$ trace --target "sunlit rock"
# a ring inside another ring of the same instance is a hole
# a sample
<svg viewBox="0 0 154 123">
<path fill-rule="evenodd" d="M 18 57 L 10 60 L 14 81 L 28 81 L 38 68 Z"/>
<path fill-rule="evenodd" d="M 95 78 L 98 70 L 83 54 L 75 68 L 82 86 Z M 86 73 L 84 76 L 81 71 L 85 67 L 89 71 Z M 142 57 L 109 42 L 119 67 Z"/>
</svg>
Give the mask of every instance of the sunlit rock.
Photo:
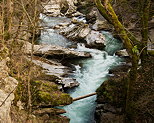
<svg viewBox="0 0 154 123">
<path fill-rule="evenodd" d="M 33 54 L 35 55 L 42 56 L 46 57 L 45 56 L 55 57 L 59 59 L 63 59 L 64 58 L 68 59 L 75 58 L 84 58 L 91 57 L 91 55 L 90 54 L 85 52 L 81 52 L 73 50 L 66 48 L 60 47 L 62 46 L 48 45 L 34 45 L 33 48 Z M 24 48 L 24 52 L 28 54 L 31 54 L 32 50 L 32 44 L 27 42 L 25 42 L 25 44 L 23 48 Z"/>
<path fill-rule="evenodd" d="M 86 39 L 87 45 L 88 47 L 99 48 L 97 49 L 102 48 L 102 49 L 106 46 L 104 44 L 105 38 L 102 33 L 101 33 L 97 31 L 92 30 L 87 36 Z"/>
<path fill-rule="evenodd" d="M 92 29 L 99 31 L 100 30 L 111 30 L 112 28 L 112 27 L 108 22 L 104 20 L 105 21 L 100 20 L 96 20 L 95 24 L 92 26 Z"/>
<path fill-rule="evenodd" d="M 15 79 L 9 76 L 8 71 L 9 73 L 9 68 L 7 67 L 6 62 L 9 61 L 9 58 L 5 58 L 7 59 L 3 59 L 0 63 L 0 123 L 11 123 L 10 110 L 12 102 L 14 98 L 14 94 L 13 92 L 15 89 L 18 83 L 19 82 Z"/>
<path fill-rule="evenodd" d="M 56 62 L 52 60 L 46 60 L 46 63 L 45 61 L 37 60 L 33 60 L 33 64 L 34 63 L 39 66 L 43 68 L 43 72 L 47 75 L 52 75 L 53 77 L 53 75 L 57 77 L 56 83 L 59 85 L 62 85 L 58 87 L 60 88 L 58 89 L 63 89 L 61 90 L 71 88 L 79 86 L 79 84 L 75 79 L 67 77 L 67 76 L 71 71 L 70 72 L 70 68 L 67 67 L 62 65 L 61 63 Z"/>
<path fill-rule="evenodd" d="M 127 49 L 122 49 L 124 50 L 120 50 L 115 53 L 116 55 L 124 57 L 129 57 L 129 55 L 127 51 L 125 50 Z"/>
</svg>

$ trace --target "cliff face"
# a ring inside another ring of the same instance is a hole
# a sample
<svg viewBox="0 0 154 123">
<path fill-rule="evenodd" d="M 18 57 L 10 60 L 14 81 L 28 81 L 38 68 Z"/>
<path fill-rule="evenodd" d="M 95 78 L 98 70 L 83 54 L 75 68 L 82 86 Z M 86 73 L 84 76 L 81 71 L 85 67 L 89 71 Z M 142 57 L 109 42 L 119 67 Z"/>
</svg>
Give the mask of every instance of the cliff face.
<svg viewBox="0 0 154 123">
<path fill-rule="evenodd" d="M 0 62 L 0 122 L 3 123 L 11 123 L 11 119 L 10 112 L 12 102 L 14 99 L 14 92 L 17 86 L 18 82 L 17 80 L 10 76 L 9 75 L 8 71 L 10 70 L 6 64 L 10 59 L 8 58 L 4 59 Z"/>
</svg>

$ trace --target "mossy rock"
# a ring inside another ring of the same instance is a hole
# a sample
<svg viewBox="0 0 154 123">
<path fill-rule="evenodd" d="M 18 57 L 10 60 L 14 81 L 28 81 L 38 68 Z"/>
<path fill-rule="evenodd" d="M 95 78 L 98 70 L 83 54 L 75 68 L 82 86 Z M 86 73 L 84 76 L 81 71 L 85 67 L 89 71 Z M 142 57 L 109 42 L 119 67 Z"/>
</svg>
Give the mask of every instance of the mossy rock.
<svg viewBox="0 0 154 123">
<path fill-rule="evenodd" d="M 154 50 L 148 50 L 148 53 L 152 56 L 154 56 Z"/>
<path fill-rule="evenodd" d="M 58 80 L 60 80 L 60 78 L 54 75 L 49 75 L 42 73 L 41 75 L 36 78 L 33 79 L 42 80 L 51 81 L 57 83 Z"/>
<path fill-rule="evenodd" d="M 52 106 L 67 105 L 72 103 L 72 99 L 69 94 L 63 93 L 59 90 L 57 85 L 55 83 L 46 81 L 33 81 L 32 83 L 31 81 L 32 88 L 32 92 L 33 94 L 32 99 L 34 100 L 33 102 L 33 106 Z"/>
<path fill-rule="evenodd" d="M 25 123 L 25 121 L 32 123 L 69 123 L 70 120 L 66 117 L 54 114 L 54 113 L 48 114 L 44 113 L 46 114 L 40 115 L 35 115 L 35 117 L 33 113 L 33 115 L 27 114 L 29 113 L 24 110 L 20 110 L 16 107 L 15 106 L 11 106 L 10 114 L 12 122 L 15 123 Z M 27 116 L 29 116 L 29 119 L 27 119 Z M 53 110 L 52 108 L 49 110 Z"/>
<path fill-rule="evenodd" d="M 102 101 L 107 102 L 109 103 L 118 106 L 116 107 L 120 107 L 124 105 L 125 105 L 126 94 L 127 86 L 126 88 L 127 83 L 126 85 L 127 81 L 127 74 L 125 73 L 120 73 L 121 77 L 120 75 L 119 77 L 115 75 L 115 76 L 110 78 L 110 79 L 105 81 L 97 90 L 97 92 L 96 90 L 98 97 L 97 96 L 98 101 L 101 100 L 100 101 L 104 100 Z M 103 99 L 100 99 L 101 97 Z"/>
</svg>

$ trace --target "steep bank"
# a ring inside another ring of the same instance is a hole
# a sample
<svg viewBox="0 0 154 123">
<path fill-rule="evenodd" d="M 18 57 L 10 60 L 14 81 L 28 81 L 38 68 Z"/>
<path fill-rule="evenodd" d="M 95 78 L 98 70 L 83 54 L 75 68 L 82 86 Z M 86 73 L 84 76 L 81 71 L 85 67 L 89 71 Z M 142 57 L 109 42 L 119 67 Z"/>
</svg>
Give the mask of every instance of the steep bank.
<svg viewBox="0 0 154 123">
<path fill-rule="evenodd" d="M 66 88 L 77 86 L 72 84 L 74 80 L 65 76 L 70 72 L 70 69 L 60 64 L 58 60 L 48 60 L 44 58 L 34 56 L 33 51 L 38 45 L 33 49 L 33 45 L 36 40 L 40 34 L 39 19 L 39 15 L 42 9 L 41 5 L 41 1 L 21 1 L 20 2 L 14 1 L 0 1 L 0 33 L 1 31 L 0 40 L 0 85 L 2 85 L 0 89 L 1 93 L 0 98 L 0 123 L 10 123 L 33 122 L 69 122 L 69 119 L 58 115 L 62 113 L 65 113 L 65 111 L 60 109 L 50 108 L 59 105 L 66 105 L 72 103 L 72 98 L 67 94 L 62 92 L 63 88 L 62 87 L 64 84 Z M 66 53 L 66 56 L 73 57 L 83 57 L 85 53 L 74 52 L 64 48 L 58 49 L 54 48 L 53 55 L 59 57 Z M 36 56 L 43 56 L 47 55 L 47 49 L 46 52 L 40 51 L 38 55 L 38 51 Z M 38 65 L 33 63 L 33 59 L 42 63 Z M 29 49 L 25 47 L 25 44 L 29 44 Z M 45 69 L 48 65 L 53 69 Z M 45 68 L 41 66 L 44 64 Z M 5 60 L 6 56 L 8 58 Z"/>
<path fill-rule="evenodd" d="M 0 91 L 0 95 L 1 93 L 0 98 L 0 122 L 3 123 L 11 123 L 12 120 L 11 119 L 10 113 L 12 101 L 13 101 L 15 96 L 14 97 L 14 93 L 13 93 L 16 88 L 18 84 L 18 81 L 14 78 L 8 75 L 10 74 L 8 73 L 10 70 L 7 65 L 6 65 L 8 61 L 9 61 L 11 60 L 7 57 L 8 58 L 1 60 L 3 61 L 0 61 L 0 87 L 1 85 Z"/>
<path fill-rule="evenodd" d="M 98 123 L 102 123 L 104 122 L 109 123 L 113 121 L 116 123 L 121 123 L 125 122 L 125 113 L 126 93 L 126 88 L 127 90 L 126 84 L 128 80 L 128 71 L 130 67 L 131 66 L 127 66 L 123 65 L 125 66 L 121 66 L 118 68 L 113 69 L 110 73 L 114 74 L 114 76 L 109 78 L 109 80 L 105 81 L 97 90 L 97 94 L 98 94 L 97 98 L 97 102 L 98 104 L 96 108 L 96 112 L 95 114 L 96 120 Z M 154 65 L 154 57 L 150 56 L 146 61 L 146 62 L 144 67 L 140 67 L 138 71 L 138 77 L 137 81 L 133 85 L 133 105 L 132 103 L 133 109 L 130 113 L 134 122 L 135 123 L 141 122 L 146 123 L 146 122 L 151 123 L 153 122 L 154 115 L 153 108 L 154 108 L 153 101 L 154 97 L 153 93 L 154 87 L 153 72 L 154 68 L 153 63 Z"/>
</svg>

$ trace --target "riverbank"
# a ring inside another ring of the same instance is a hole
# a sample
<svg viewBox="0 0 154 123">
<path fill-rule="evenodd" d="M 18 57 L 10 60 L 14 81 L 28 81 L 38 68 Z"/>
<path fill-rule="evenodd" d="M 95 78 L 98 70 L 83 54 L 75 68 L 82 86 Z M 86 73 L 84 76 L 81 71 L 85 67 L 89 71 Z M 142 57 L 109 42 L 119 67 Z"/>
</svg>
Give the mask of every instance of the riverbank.
<svg viewBox="0 0 154 123">
<path fill-rule="evenodd" d="M 104 122 L 109 123 L 113 121 L 116 123 L 121 123 L 125 122 L 125 113 L 126 93 L 127 87 L 125 86 L 128 80 L 128 71 L 131 67 L 127 65 L 128 66 L 121 66 L 118 68 L 111 70 L 111 73 L 115 75 L 114 76 L 109 78 L 109 79 L 102 84 L 97 90 L 97 94 L 98 94 L 97 98 L 97 102 L 98 104 L 96 110 L 95 116 L 98 123 L 102 123 Z M 130 112 L 132 118 L 134 123 L 145 122 L 151 123 L 153 122 L 154 114 L 153 110 L 154 106 L 153 104 L 154 94 L 153 96 L 154 88 L 154 73 L 153 75 L 154 67 L 154 58 L 153 56 L 149 56 L 149 58 L 147 58 L 145 63 L 143 67 L 139 67 L 138 72 L 138 77 L 136 83 L 133 84 L 133 93 L 132 112 Z"/>
<path fill-rule="evenodd" d="M 73 58 L 73 59 L 86 57 L 90 57 L 89 54 L 85 54 L 82 52 L 72 51 L 66 48 L 46 45 L 33 45 L 40 35 L 39 16 L 42 8 L 39 2 L 41 2 L 40 0 L 35 3 L 31 1 L 21 2 L 12 1 L 14 2 L 8 1 L 5 4 L 3 0 L 0 3 L 2 5 L 0 16 L 0 33 L 2 34 L 0 37 L 1 42 L 0 43 L 0 83 L 1 87 L 0 89 L 1 93 L 0 100 L 0 123 L 12 123 L 35 122 L 65 122 L 69 122 L 68 118 L 58 115 L 66 112 L 61 109 L 55 109 L 54 106 L 67 105 L 72 103 L 72 99 L 69 94 L 64 93 L 64 89 L 72 88 L 77 86 L 80 84 L 67 76 L 72 72 L 71 69 L 61 64 L 61 60 L 66 58 L 69 59 Z M 46 57 L 57 57 L 54 59 L 46 59 Z M 3 6 L 4 4 L 10 5 L 8 6 Z M 2 14 L 1 16 L 1 12 L 6 14 Z M 33 54 L 34 50 L 36 52 Z"/>
</svg>

